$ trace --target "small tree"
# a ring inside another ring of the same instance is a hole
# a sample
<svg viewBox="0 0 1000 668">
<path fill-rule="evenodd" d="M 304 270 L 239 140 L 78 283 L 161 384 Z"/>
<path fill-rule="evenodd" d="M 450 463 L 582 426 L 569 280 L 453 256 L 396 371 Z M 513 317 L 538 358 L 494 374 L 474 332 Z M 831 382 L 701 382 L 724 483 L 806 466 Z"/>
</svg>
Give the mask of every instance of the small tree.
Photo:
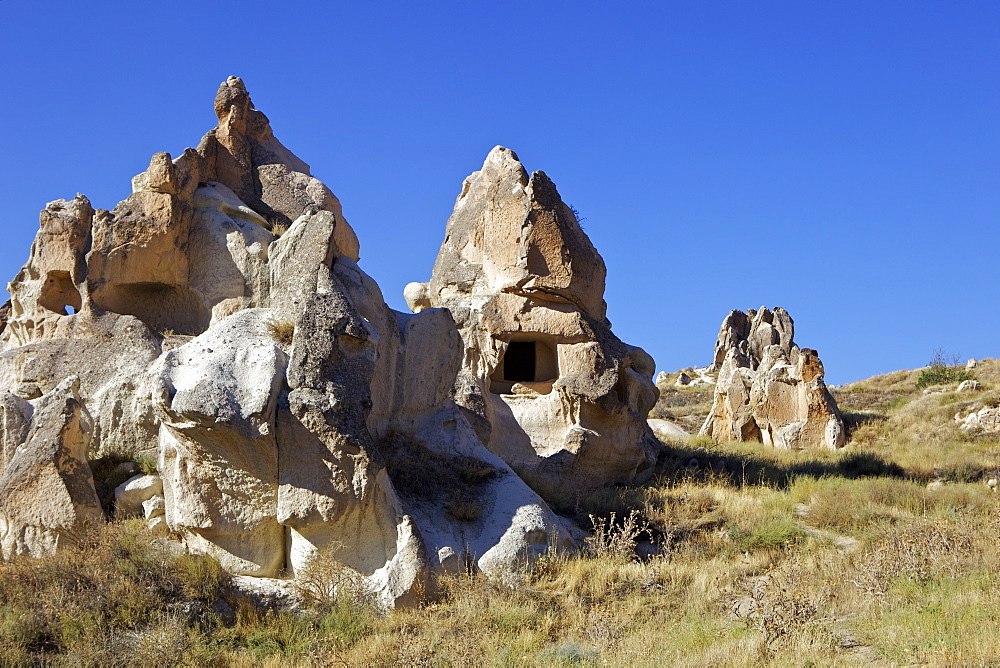
<svg viewBox="0 0 1000 668">
<path fill-rule="evenodd" d="M 975 379 L 973 375 L 968 370 L 959 368 L 959 357 L 955 355 L 948 355 L 943 348 L 939 348 L 934 351 L 928 367 L 921 371 L 916 382 L 916 388 L 921 389 L 929 386 L 946 384 L 953 382 Z"/>
</svg>

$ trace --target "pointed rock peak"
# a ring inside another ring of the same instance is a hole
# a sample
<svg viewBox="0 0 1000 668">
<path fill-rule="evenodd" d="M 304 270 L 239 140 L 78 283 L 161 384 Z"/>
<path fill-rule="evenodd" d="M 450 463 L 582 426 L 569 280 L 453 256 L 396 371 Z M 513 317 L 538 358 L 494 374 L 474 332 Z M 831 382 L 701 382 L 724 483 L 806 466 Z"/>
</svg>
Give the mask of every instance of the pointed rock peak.
<svg viewBox="0 0 1000 668">
<path fill-rule="evenodd" d="M 241 78 L 233 76 L 230 76 L 226 81 L 221 84 L 216 95 L 214 106 L 215 112 L 220 121 L 229 114 L 231 108 L 235 106 L 244 112 L 253 108 L 252 102 L 245 86 Z"/>
<path fill-rule="evenodd" d="M 568 209 L 562 200 L 553 181 L 542 171 L 537 171 L 531 174 L 530 183 L 530 187 L 533 198 L 540 206 L 551 209 L 560 210 L 560 213 L 567 213 L 561 209 Z M 579 224 L 574 214 L 567 216 L 560 216 L 564 223 L 568 223 L 573 227 L 579 228 Z"/>
<path fill-rule="evenodd" d="M 496 146 L 488 153 L 481 170 L 471 175 L 470 179 L 476 179 L 489 183 L 499 183 L 506 180 L 513 180 L 517 182 L 523 187 L 528 185 L 528 174 L 513 150 L 500 146 Z M 513 192 L 509 194 L 519 194 Z"/>
<path fill-rule="evenodd" d="M 489 164 L 494 164 L 503 166 L 523 169 L 517 154 L 512 150 L 497 144 L 489 153 L 484 163 L 484 167 Z"/>
<path fill-rule="evenodd" d="M 596 318 L 603 319 L 605 312 L 603 297 L 605 274 L 604 262 L 580 226 L 573 211 L 563 202 L 554 184 L 544 172 L 535 172 L 530 178 L 513 150 L 498 146 L 490 151 L 481 170 L 467 178 L 447 226 L 446 239 L 439 254 L 432 277 L 430 291 L 433 303 L 440 299 L 447 301 L 449 293 L 512 293 L 541 300 L 572 304 Z"/>
</svg>

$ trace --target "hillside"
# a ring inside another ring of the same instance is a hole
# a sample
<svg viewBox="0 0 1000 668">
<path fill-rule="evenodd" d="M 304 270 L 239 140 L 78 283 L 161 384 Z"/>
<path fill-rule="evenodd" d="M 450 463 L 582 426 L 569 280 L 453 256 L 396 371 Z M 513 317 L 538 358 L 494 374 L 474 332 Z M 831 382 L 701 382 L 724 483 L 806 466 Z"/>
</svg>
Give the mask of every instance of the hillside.
<svg viewBox="0 0 1000 668">
<path fill-rule="evenodd" d="M 560 509 L 594 532 L 583 555 L 553 551 L 525 571 L 512 589 L 475 574 L 445 577 L 420 607 L 377 614 L 363 598 L 347 596 L 343 571 L 333 567 L 306 588 L 305 607 L 294 612 L 242 603 L 211 559 L 173 556 L 142 548 L 143 526 L 114 524 L 78 549 L 37 561 L 16 560 L 0 567 L 4 616 L 0 625 L 3 663 L 59 659 L 66 662 L 142 665 L 201 662 L 213 665 L 631 665 L 692 665 L 994 663 L 1000 658 L 1000 561 L 996 537 L 1000 526 L 1000 501 L 993 485 L 1000 468 L 999 436 L 959 430 L 954 416 L 996 404 L 1000 394 L 1000 361 L 987 359 L 971 370 L 984 390 L 957 393 L 958 381 L 917 389 L 922 370 L 896 372 L 836 388 L 850 431 L 850 444 L 840 451 L 778 451 L 753 443 L 716 445 L 700 438 L 663 443 L 652 481 L 642 486 L 623 486 L 582 497 Z M 694 415 L 705 410 L 704 390 L 682 389 L 664 393 L 656 412 Z"/>
</svg>

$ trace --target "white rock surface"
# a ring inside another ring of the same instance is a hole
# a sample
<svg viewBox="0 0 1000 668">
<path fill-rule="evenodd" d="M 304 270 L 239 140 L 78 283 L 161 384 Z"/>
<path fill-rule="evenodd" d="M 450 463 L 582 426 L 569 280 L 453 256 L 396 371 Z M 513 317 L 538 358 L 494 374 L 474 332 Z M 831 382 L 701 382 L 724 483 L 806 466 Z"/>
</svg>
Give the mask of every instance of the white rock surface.
<svg viewBox="0 0 1000 668">
<path fill-rule="evenodd" d="M 278 460 L 275 436 L 275 412 L 287 358 L 269 334 L 270 311 L 253 309 L 238 312 L 186 344 L 165 354 L 157 364 L 162 389 L 155 399 L 161 415 L 158 468 L 162 478 L 167 522 L 171 529 L 182 533 L 189 545 L 214 556 L 233 573 L 269 576 L 285 566 L 285 535 L 275 518 L 278 486 Z"/>
<path fill-rule="evenodd" d="M 651 473 L 657 444 L 645 420 L 659 393 L 651 380 L 656 366 L 644 350 L 622 343 L 611 331 L 603 297 L 606 271 L 604 262 L 580 226 L 573 211 L 563 203 L 552 181 L 541 171 L 529 175 L 511 150 L 496 146 L 487 157 L 481 170 L 465 179 L 428 284 L 407 286 L 407 298 L 415 310 L 438 306 L 452 311 L 464 344 L 463 381 L 455 400 L 476 419 L 477 427 L 489 448 L 546 497 L 568 499 L 581 490 L 614 483 L 642 481 Z"/>
<path fill-rule="evenodd" d="M 661 419 L 652 418 L 647 421 L 654 434 L 661 440 L 671 440 L 686 439 L 690 437 L 689 433 L 675 423 Z"/>
<path fill-rule="evenodd" d="M 963 381 L 957 387 L 956 391 L 960 392 L 969 391 L 982 391 L 983 387 L 981 383 L 977 380 L 972 379 Z"/>
<path fill-rule="evenodd" d="M 255 109 L 240 79 L 230 78 L 220 86 L 214 105 L 219 125 L 176 159 L 159 152 L 132 182 L 133 193 L 111 211 L 95 210 L 84 196 L 47 205 L 28 261 L 12 283 L 10 308 L 0 312 L 0 454 L 0 543 L 4 555 L 49 553 L 88 523 L 104 521 L 87 458 L 157 453 L 158 476 L 133 476 L 114 491 L 119 516 L 143 516 L 158 542 L 211 554 L 248 586 L 282 592 L 316 555 L 332 552 L 386 606 L 411 604 L 432 587 L 435 573 L 460 571 L 468 565 L 510 582 L 526 562 L 553 547 L 568 551 L 580 545 L 576 529 L 553 512 L 538 491 L 565 502 L 582 489 L 648 477 L 658 446 L 645 419 L 657 398 L 651 357 L 615 337 L 605 316 L 603 261 L 545 174 L 527 175 L 511 150 L 496 148 L 464 185 L 430 282 L 407 285 L 405 297 L 415 316 L 389 310 L 377 284 L 358 266 L 359 244 L 334 195 L 273 136 L 268 119 Z M 521 353 L 531 357 L 530 378 L 504 366 Z M 417 454 L 415 471 L 399 468 L 403 453 Z M 451 469 L 450 489 L 432 477 Z"/>
<path fill-rule="evenodd" d="M 154 497 L 163 497 L 163 484 L 161 478 L 157 475 L 139 474 L 125 481 L 114 490 L 116 516 L 125 517 L 143 516 L 148 517 L 143 511 L 144 503 Z"/>
<path fill-rule="evenodd" d="M 104 516 L 96 493 L 87 457 L 92 423 L 79 397 L 79 378 L 71 377 L 34 402 L 34 412 L 25 440 L 13 453 L 0 479 L 0 549 L 5 558 L 20 555 L 41 556 L 52 553 L 64 540 L 70 540 L 88 524 L 104 522 Z"/>
</svg>

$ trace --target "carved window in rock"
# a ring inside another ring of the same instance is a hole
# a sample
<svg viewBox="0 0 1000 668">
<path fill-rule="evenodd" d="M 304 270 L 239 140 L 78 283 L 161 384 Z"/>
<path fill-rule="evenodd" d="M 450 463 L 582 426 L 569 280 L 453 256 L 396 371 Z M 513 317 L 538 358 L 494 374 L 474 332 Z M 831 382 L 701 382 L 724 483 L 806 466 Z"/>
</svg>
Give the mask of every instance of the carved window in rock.
<svg viewBox="0 0 1000 668">
<path fill-rule="evenodd" d="M 508 345 L 503 358 L 503 379 L 508 381 L 521 382 L 535 382 L 537 358 L 536 341 L 512 341 Z"/>
<path fill-rule="evenodd" d="M 61 315 L 77 312 L 81 308 L 82 302 L 81 297 L 73 283 L 69 271 L 48 271 L 38 299 L 38 304 L 48 310 Z"/>
<path fill-rule="evenodd" d="M 555 342 L 549 337 L 542 335 L 522 335 L 517 335 L 508 342 L 501 359 L 490 379 L 491 391 L 495 393 L 510 393 L 515 383 L 522 384 L 545 393 L 551 388 L 551 384 L 559 377 L 558 357 Z M 548 384 L 548 387 L 538 387 L 537 384 Z"/>
</svg>

